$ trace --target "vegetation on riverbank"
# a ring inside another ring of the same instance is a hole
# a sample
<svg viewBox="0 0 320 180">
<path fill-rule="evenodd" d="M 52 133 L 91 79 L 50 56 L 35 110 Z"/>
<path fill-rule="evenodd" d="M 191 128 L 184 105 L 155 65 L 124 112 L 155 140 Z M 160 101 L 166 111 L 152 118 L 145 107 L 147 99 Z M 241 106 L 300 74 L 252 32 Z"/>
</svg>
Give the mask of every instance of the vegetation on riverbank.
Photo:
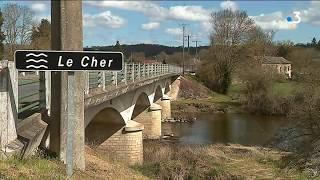
<svg viewBox="0 0 320 180">
<path fill-rule="evenodd" d="M 75 171 L 73 179 L 191 179 L 267 179 L 285 179 L 289 178 L 294 179 L 308 179 L 307 175 L 293 168 L 289 169 L 284 167 L 281 159 L 287 154 L 266 148 L 254 147 L 249 147 L 238 145 L 182 145 L 169 143 L 165 143 L 160 141 L 144 141 L 144 165 L 139 165 L 129 166 L 109 159 L 107 152 L 98 152 L 92 149 L 86 148 L 86 171 Z M 60 161 L 46 157 L 35 156 L 24 160 L 13 158 L 0 161 L 0 179 L 66 179 L 65 170 L 65 165 Z"/>
<path fill-rule="evenodd" d="M 210 90 L 205 87 L 196 77 L 192 76 L 186 76 L 183 78 L 181 78 L 181 85 L 185 85 L 183 89 L 181 88 L 182 93 L 179 93 L 179 97 L 176 101 L 172 101 L 172 109 L 173 117 L 177 116 L 178 117 L 188 112 L 189 113 L 209 112 L 214 113 L 250 113 L 273 114 L 279 114 L 283 115 L 283 112 L 279 113 L 277 105 L 281 105 L 280 100 L 287 102 L 291 96 L 302 89 L 304 85 L 304 83 L 293 81 L 286 80 L 281 82 L 272 81 L 268 85 L 268 92 L 269 93 L 265 92 L 260 95 L 268 95 L 267 97 L 271 100 L 269 104 L 267 104 L 267 99 L 260 99 L 264 102 L 261 104 L 247 104 L 246 94 L 247 89 L 246 84 L 242 83 L 237 83 L 231 84 L 227 94 L 221 94 Z M 262 105 L 270 105 L 267 107 L 262 107 Z M 256 96 L 257 100 L 259 100 L 260 96 Z M 201 89 L 206 89 L 206 91 L 200 90 Z M 275 110 L 272 113 L 271 110 Z M 198 93 L 201 92 L 201 95 Z M 251 107 L 247 106 L 250 105 Z"/>
<path fill-rule="evenodd" d="M 289 179 L 307 179 L 306 175 L 294 169 L 289 169 L 283 168 L 281 158 L 286 154 L 284 153 L 266 148 L 254 147 L 247 147 L 239 145 L 181 145 L 166 143 L 160 143 L 157 141 L 148 141 L 144 143 L 144 165 L 138 166 L 134 166 L 135 169 L 152 179 Z"/>
<path fill-rule="evenodd" d="M 9 158 L 5 160 L 0 160 L 0 179 L 67 179 L 65 165 L 61 161 L 40 155 L 39 154 L 22 160 L 18 158 L 14 157 Z M 87 147 L 86 148 L 86 170 L 82 171 L 76 170 L 71 178 L 76 179 L 140 179 L 149 179 L 139 172 L 131 168 L 127 165 L 115 161 L 111 161 L 107 156 Z"/>
</svg>

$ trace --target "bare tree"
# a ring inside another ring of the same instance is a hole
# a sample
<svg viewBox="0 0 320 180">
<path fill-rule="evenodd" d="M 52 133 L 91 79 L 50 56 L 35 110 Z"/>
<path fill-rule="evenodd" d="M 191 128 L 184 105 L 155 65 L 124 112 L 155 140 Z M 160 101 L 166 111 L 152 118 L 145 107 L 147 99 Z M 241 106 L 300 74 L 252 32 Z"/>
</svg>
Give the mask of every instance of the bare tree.
<svg viewBox="0 0 320 180">
<path fill-rule="evenodd" d="M 168 59 L 168 55 L 163 51 L 161 52 L 156 56 L 157 60 L 164 61 L 166 61 Z"/>
<path fill-rule="evenodd" d="M 21 14 L 21 19 L 20 17 L 21 22 L 18 24 L 18 28 L 20 43 L 21 45 L 25 45 L 30 43 L 32 31 L 32 30 L 33 12 L 27 7 L 25 6 L 20 6 Z"/>
<path fill-rule="evenodd" d="M 13 57 L 14 51 L 19 47 L 23 47 L 29 44 L 30 43 L 30 39 L 32 32 L 32 21 L 33 13 L 27 6 L 23 6 L 15 4 L 6 4 L 3 8 L 3 16 L 4 20 L 3 27 L 6 37 L 5 41 L 8 47 L 8 57 L 9 59 Z"/>
<path fill-rule="evenodd" d="M 232 11 L 228 9 L 217 12 L 212 13 L 211 18 L 211 22 L 213 30 L 210 37 L 212 47 L 209 50 L 208 56 L 203 63 L 202 70 L 200 73 L 204 80 L 210 88 L 221 93 L 227 93 L 228 88 L 231 83 L 231 78 L 236 62 L 240 60 L 239 56 L 242 49 L 242 45 L 248 41 L 249 34 L 255 27 L 254 21 L 250 19 L 245 11 Z"/>
<path fill-rule="evenodd" d="M 38 26 L 34 26 L 32 30 L 31 43 L 31 47 L 34 49 L 50 49 L 51 45 L 51 26 L 50 22 L 46 19 L 42 19 L 40 24 Z"/>
<path fill-rule="evenodd" d="M 232 11 L 229 9 L 225 10 L 224 10 L 217 12 L 215 12 L 211 14 L 211 23 L 213 31 L 211 35 L 211 44 L 214 45 L 228 45 L 226 46 L 238 45 L 243 42 L 245 42 L 248 36 L 247 35 L 255 26 L 254 21 L 248 17 L 247 13 L 244 11 Z"/>
<path fill-rule="evenodd" d="M 137 63 L 141 63 L 142 62 L 146 59 L 145 54 L 144 52 L 133 52 L 130 57 L 129 59 L 133 62 Z"/>
<path fill-rule="evenodd" d="M 273 42 L 273 38 L 275 34 L 275 31 L 271 31 L 267 32 L 262 30 L 259 26 L 257 26 L 253 28 L 248 32 L 248 36 L 247 41 L 245 45 L 248 51 L 247 52 L 248 55 L 253 56 L 272 56 L 276 55 L 277 51 L 277 49 L 274 45 Z"/>
</svg>

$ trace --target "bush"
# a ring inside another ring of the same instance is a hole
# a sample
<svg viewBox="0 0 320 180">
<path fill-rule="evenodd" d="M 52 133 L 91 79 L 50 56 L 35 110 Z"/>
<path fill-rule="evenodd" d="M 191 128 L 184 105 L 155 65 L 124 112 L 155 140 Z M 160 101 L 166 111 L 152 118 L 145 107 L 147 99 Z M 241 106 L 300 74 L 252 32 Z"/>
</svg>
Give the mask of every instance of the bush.
<svg viewBox="0 0 320 180">
<path fill-rule="evenodd" d="M 235 58 L 233 57 L 235 54 L 235 50 L 229 47 L 219 46 L 214 46 L 209 49 L 209 52 L 206 59 L 202 62 L 200 70 L 198 73 L 200 78 L 208 88 L 214 91 L 224 94 L 226 94 L 230 85 L 231 85 L 231 77 L 233 69 L 235 65 Z"/>
<path fill-rule="evenodd" d="M 264 71 L 259 64 L 252 64 L 244 69 L 240 74 L 241 79 L 245 82 L 245 96 L 246 96 L 244 104 L 245 107 L 249 112 L 257 114 L 274 115 L 284 115 L 288 112 L 290 103 L 290 98 L 279 95 L 272 92 L 272 85 L 274 82 L 279 80 L 277 76 L 272 76 L 269 71 Z"/>
<path fill-rule="evenodd" d="M 207 155 L 201 150 L 203 150 L 201 146 L 197 146 L 197 150 L 192 147 L 187 145 L 163 144 L 156 142 L 148 141 L 144 146 L 144 165 L 137 168 L 145 174 L 151 176 L 156 175 L 155 179 L 215 179 L 223 177 L 223 179 L 233 179 L 227 177 L 232 176 L 221 170 L 218 165 L 214 163 L 213 157 Z"/>
</svg>

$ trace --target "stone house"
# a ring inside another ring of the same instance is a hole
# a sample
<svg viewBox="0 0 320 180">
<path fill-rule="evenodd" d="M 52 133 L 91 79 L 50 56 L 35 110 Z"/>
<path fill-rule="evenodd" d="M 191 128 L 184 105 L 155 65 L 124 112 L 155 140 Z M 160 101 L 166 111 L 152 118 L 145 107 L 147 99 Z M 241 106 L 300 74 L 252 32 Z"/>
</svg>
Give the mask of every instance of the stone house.
<svg viewBox="0 0 320 180">
<path fill-rule="evenodd" d="M 282 57 L 263 56 L 258 56 L 260 57 L 254 57 L 257 59 L 261 62 L 263 68 L 267 70 L 270 70 L 279 74 L 283 75 L 288 78 L 289 78 L 293 77 L 291 75 L 292 71 L 291 62 Z"/>
</svg>

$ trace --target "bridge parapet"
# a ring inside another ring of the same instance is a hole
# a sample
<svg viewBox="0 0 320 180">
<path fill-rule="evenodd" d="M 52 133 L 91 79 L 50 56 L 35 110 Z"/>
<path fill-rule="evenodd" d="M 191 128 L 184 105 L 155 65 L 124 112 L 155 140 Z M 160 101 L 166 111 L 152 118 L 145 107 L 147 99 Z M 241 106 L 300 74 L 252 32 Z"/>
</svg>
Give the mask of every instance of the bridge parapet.
<svg viewBox="0 0 320 180">
<path fill-rule="evenodd" d="M 6 152 L 6 146 L 17 138 L 16 125 L 17 120 L 18 98 L 18 89 L 17 72 L 14 67 L 14 63 L 4 60 L 0 62 L 0 106 L 1 104 L 0 113 L 0 156 L 2 151 Z"/>
</svg>

